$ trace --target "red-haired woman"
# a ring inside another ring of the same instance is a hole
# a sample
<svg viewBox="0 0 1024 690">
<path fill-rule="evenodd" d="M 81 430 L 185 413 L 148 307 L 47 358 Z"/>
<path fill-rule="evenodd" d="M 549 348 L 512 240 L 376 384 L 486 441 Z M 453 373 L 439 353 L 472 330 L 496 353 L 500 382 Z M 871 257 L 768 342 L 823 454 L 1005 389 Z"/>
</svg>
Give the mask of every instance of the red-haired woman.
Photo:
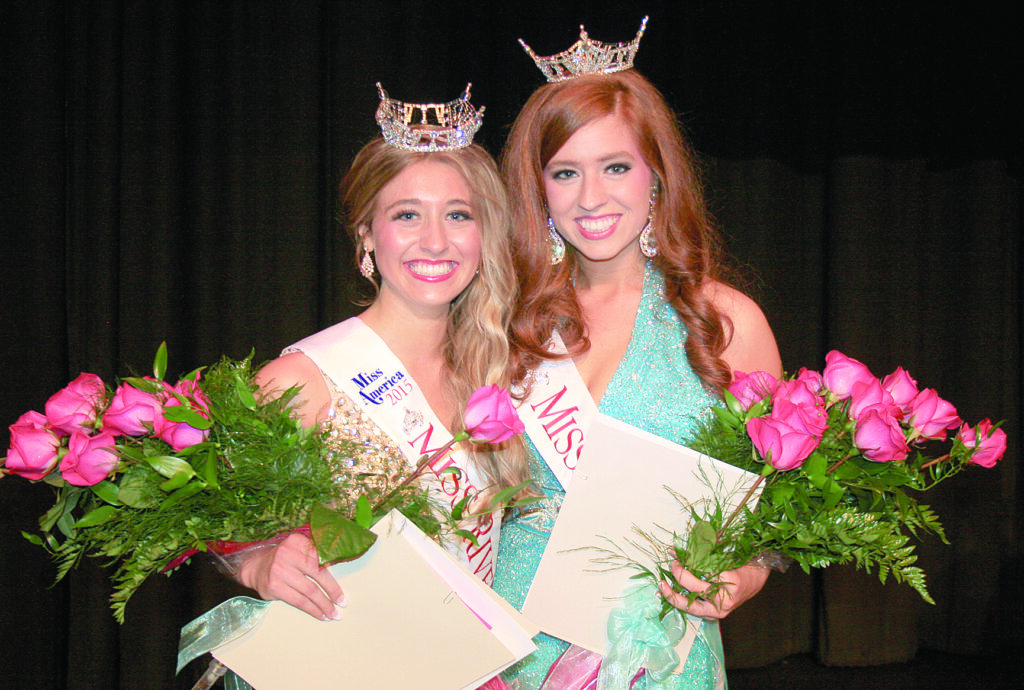
<svg viewBox="0 0 1024 690">
<path fill-rule="evenodd" d="M 522 286 L 512 326 L 516 362 L 531 391 L 520 409 L 536 453 L 534 474 L 545 495 L 539 510 L 514 513 L 504 527 L 494 587 L 518 607 L 523 604 L 585 434 L 589 414 L 599 411 L 678 443 L 687 441 L 704 411 L 716 404 L 735 371 L 764 370 L 779 376 L 782 367 L 774 337 L 760 309 L 750 298 L 722 282 L 718 239 L 707 213 L 693 157 L 671 111 L 656 88 L 631 68 L 613 73 L 587 74 L 539 87 L 518 115 L 501 161 L 513 204 L 513 253 Z M 723 573 L 724 586 L 715 597 L 690 603 L 663 584 L 662 593 L 674 606 L 706 620 L 682 671 L 659 686 L 640 673 L 631 687 L 711 688 L 725 683 L 717 621 L 762 589 L 768 571 L 752 565 Z M 594 660 L 573 666 L 574 648 L 555 664 L 569 644 L 543 635 L 537 652 L 509 671 L 522 688 L 544 687 L 588 687 L 596 673 Z M 708 585 L 677 566 L 673 575 L 687 590 L 702 592 Z"/>
</svg>

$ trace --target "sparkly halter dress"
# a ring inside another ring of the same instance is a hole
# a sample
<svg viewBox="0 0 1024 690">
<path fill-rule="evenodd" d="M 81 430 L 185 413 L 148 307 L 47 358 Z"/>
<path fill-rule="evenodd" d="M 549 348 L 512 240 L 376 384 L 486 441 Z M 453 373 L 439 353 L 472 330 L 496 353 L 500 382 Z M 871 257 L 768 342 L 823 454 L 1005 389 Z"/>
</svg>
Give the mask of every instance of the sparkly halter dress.
<svg viewBox="0 0 1024 690">
<path fill-rule="evenodd" d="M 599 405 L 600 412 L 677 443 L 685 443 L 695 430 L 697 420 L 718 400 L 706 391 L 689 365 L 684 347 L 688 331 L 664 297 L 664 278 L 649 262 L 645 271 L 642 296 L 628 348 Z M 517 608 L 523 605 L 565 493 L 563 489 L 531 443 L 531 464 L 533 475 L 546 497 L 530 512 L 516 513 L 503 525 L 493 588 Z M 508 670 L 505 675 L 511 686 L 523 690 L 539 688 L 552 664 L 569 645 L 565 642 L 542 633 L 533 639 L 539 650 Z M 674 676 L 661 686 L 672 690 L 714 688 L 717 662 L 707 645 L 698 637 L 682 674 Z M 703 633 L 709 636 L 719 636 L 717 625 L 705 624 Z M 649 687 L 642 676 L 633 685 L 634 690 Z"/>
</svg>

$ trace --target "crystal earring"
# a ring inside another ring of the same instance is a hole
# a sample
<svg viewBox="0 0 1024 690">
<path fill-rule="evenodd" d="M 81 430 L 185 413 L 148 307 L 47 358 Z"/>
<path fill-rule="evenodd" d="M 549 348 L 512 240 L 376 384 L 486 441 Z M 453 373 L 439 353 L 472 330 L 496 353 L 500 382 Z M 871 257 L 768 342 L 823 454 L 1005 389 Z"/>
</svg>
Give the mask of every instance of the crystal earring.
<svg viewBox="0 0 1024 690">
<path fill-rule="evenodd" d="M 641 231 L 638 239 L 641 252 L 646 258 L 653 258 L 657 256 L 658 252 L 657 243 L 653 231 L 652 225 L 654 217 L 654 204 L 658 189 L 656 180 L 651 190 L 649 215 L 646 224 Z"/>
<path fill-rule="evenodd" d="M 650 220 L 642 230 L 639 236 L 639 243 L 641 251 L 646 258 L 653 258 L 657 256 L 658 252 L 656 240 L 654 236 Z"/>
<path fill-rule="evenodd" d="M 566 250 L 564 242 L 562 238 L 555 228 L 553 219 L 549 216 L 547 220 L 551 245 L 551 265 L 559 265 L 564 259 Z"/>
<path fill-rule="evenodd" d="M 369 280 L 373 278 L 375 267 L 374 263 L 370 255 L 370 252 L 364 250 L 364 254 L 359 266 L 359 270 L 363 277 Z"/>
</svg>

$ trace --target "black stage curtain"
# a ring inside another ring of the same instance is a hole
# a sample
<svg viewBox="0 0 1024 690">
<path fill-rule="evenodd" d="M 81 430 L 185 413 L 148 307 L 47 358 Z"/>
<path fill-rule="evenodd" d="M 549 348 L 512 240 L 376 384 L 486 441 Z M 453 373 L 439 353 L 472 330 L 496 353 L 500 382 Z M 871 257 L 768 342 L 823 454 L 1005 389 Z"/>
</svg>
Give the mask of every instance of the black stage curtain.
<svg viewBox="0 0 1024 690">
<path fill-rule="evenodd" d="M 105 378 L 147 371 L 159 342 L 168 341 L 172 376 L 227 355 L 269 359 L 284 345 L 355 312 L 358 281 L 350 247 L 335 222 L 337 181 L 354 152 L 375 132 L 376 80 L 405 100 L 448 100 L 472 81 L 474 102 L 488 106 L 480 141 L 496 154 L 517 109 L 542 79 L 514 42 L 521 35 L 542 55 L 574 42 L 581 21 L 598 40 L 629 40 L 646 10 L 652 18 L 636 65 L 666 92 L 705 159 L 709 198 L 738 266 L 774 327 L 787 369 L 822 367 L 826 351 L 839 348 L 884 375 L 899 365 L 955 403 L 965 419 L 1005 419 L 1011 448 L 999 469 L 971 471 L 928 497 L 944 519 L 953 546 L 926 539 L 920 551 L 937 605 L 924 605 L 911 590 L 847 568 L 772 576 L 764 592 L 724 623 L 730 665 L 750 667 L 809 651 L 828 664 L 876 664 L 910 659 L 920 647 L 974 655 L 1004 653 L 1021 647 L 1020 540 L 1021 283 L 1020 50 L 1008 15 L 970 3 L 716 3 L 520 3 L 359 2 L 52 1 L 6 2 L 0 12 L 2 63 L 2 320 L 0 420 L 8 425 L 84 370 Z M 177 633 L 182 624 L 238 590 L 203 562 L 147 583 L 131 601 L 124 626 L 115 624 L 107 609 L 108 570 L 89 562 L 55 588 L 47 555 L 21 538 L 52 500 L 49 488 L 6 477 L 0 485 L 2 684 L 11 687 L 191 687 L 200 663 L 174 678 Z"/>
</svg>

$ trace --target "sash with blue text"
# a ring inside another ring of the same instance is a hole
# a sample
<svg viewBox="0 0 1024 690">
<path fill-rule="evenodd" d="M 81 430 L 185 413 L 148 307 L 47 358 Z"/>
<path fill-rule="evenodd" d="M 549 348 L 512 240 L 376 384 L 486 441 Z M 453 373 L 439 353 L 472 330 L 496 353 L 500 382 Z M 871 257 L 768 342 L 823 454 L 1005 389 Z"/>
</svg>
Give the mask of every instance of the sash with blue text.
<svg viewBox="0 0 1024 690">
<path fill-rule="evenodd" d="M 285 349 L 285 353 L 299 351 L 310 357 L 341 391 L 362 407 L 363 412 L 397 444 L 414 467 L 422 455 L 431 455 L 451 440 L 452 435 L 431 409 L 422 391 L 399 360 L 376 333 L 357 318 L 351 318 L 308 337 Z M 435 476 L 447 468 L 455 466 L 461 471 L 461 477 L 449 473 L 437 478 L 434 488 L 449 506 L 453 506 L 465 496 L 473 496 L 486 487 L 486 481 L 470 460 L 468 454 L 453 447 L 430 463 Z M 473 529 L 478 545 L 462 539 L 453 554 L 485 583 L 492 584 L 500 525 L 492 516 L 485 516 Z"/>
</svg>

